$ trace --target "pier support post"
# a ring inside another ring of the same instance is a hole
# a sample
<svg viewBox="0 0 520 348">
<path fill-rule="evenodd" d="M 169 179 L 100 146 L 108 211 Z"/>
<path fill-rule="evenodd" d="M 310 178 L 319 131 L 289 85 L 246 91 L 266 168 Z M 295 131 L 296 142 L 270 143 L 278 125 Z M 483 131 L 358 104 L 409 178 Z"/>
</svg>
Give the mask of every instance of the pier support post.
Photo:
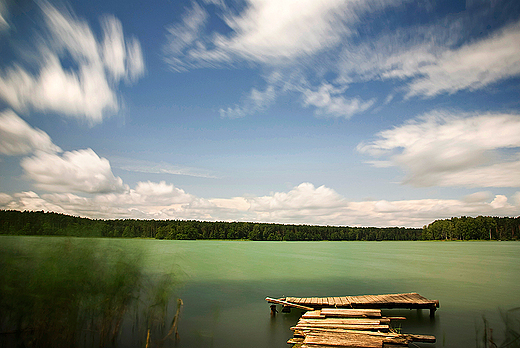
<svg viewBox="0 0 520 348">
<path fill-rule="evenodd" d="M 274 304 L 270 306 L 271 314 L 273 316 L 277 314 L 275 313 L 279 313 L 278 312 L 276 308 L 276 304 L 275 306 Z"/>
</svg>

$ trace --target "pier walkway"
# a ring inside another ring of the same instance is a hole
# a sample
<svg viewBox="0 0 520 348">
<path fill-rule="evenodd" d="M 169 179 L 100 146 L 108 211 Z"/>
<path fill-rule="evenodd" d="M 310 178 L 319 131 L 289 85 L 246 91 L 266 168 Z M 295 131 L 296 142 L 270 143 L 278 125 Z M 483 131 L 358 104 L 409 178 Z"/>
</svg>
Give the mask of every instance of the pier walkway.
<svg viewBox="0 0 520 348">
<path fill-rule="evenodd" d="M 331 297 L 309 297 L 305 298 L 293 297 L 287 297 L 278 299 L 266 298 L 268 302 L 280 304 L 291 307 L 295 307 L 307 310 L 317 309 L 326 307 L 341 308 L 366 309 L 391 309 L 395 308 L 412 309 L 426 309 L 430 310 L 430 315 L 434 316 L 436 309 L 439 308 L 439 300 L 431 300 L 422 296 L 417 293 L 402 293 L 400 294 L 370 295 L 353 296 Z"/>
</svg>

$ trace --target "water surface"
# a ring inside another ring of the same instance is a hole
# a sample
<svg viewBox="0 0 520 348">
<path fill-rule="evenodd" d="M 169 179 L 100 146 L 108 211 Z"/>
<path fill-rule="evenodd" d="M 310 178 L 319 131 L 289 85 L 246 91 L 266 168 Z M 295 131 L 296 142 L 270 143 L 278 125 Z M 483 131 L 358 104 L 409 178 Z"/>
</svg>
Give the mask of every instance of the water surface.
<svg viewBox="0 0 520 348">
<path fill-rule="evenodd" d="M 426 297 L 440 301 L 440 308 L 432 320 L 428 311 L 406 310 L 385 310 L 384 315 L 408 317 L 400 325 L 403 332 L 435 335 L 437 339 L 436 347 L 475 347 L 482 334 L 484 316 L 494 329 L 494 338 L 499 341 L 503 327 L 499 311 L 520 306 L 520 243 L 516 242 L 263 242 L 237 241 L 183 241 L 120 239 L 74 239 L 80 243 L 99 243 L 110 250 L 118 249 L 130 253 L 144 253 L 143 266 L 147 272 L 156 273 L 175 271 L 180 282 L 176 294 L 184 300 L 184 306 L 179 326 L 180 340 L 177 347 L 287 347 L 286 340 L 292 337 L 291 326 L 295 325 L 301 312 L 297 311 L 272 317 L 264 297 L 284 297 L 336 296 L 409 292 L 417 292 Z M 23 242 L 25 248 L 37 250 L 42 243 L 53 243 L 54 238 L 30 237 L 2 237 L 4 245 Z"/>
</svg>

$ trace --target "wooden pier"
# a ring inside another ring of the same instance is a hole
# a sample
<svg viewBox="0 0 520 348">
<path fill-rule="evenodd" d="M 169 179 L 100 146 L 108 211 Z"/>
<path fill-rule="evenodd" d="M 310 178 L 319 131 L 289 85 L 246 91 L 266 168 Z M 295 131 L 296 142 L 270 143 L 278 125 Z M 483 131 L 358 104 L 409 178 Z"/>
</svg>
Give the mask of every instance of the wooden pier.
<svg viewBox="0 0 520 348">
<path fill-rule="evenodd" d="M 439 301 L 428 299 L 416 293 L 403 293 L 399 294 L 371 295 L 353 296 L 331 297 L 309 297 L 305 298 L 291 297 L 279 298 L 281 299 L 265 298 L 269 302 L 276 303 L 291 307 L 301 306 L 299 308 L 308 310 L 328 307 L 339 308 L 366 309 L 391 309 L 395 308 L 412 309 L 426 309 L 430 310 L 430 316 L 434 316 L 436 309 L 439 308 Z"/>
<path fill-rule="evenodd" d="M 300 348 L 329 348 L 333 347 L 364 348 L 387 348 L 408 347 L 409 343 L 415 342 L 434 343 L 436 337 L 427 335 L 405 334 L 393 330 L 390 324 L 392 320 L 402 320 L 406 317 L 382 317 L 381 309 L 403 308 L 408 309 L 429 309 L 432 317 L 439 306 L 439 300 L 430 300 L 416 293 L 373 295 L 333 297 L 310 297 L 306 298 L 288 297 L 278 299 L 267 297 L 265 301 L 281 305 L 285 308 L 297 308 L 306 311 L 295 326 L 290 329 L 294 332 L 294 337 L 286 342 Z M 276 314 L 275 305 L 271 305 L 272 315 Z"/>
<path fill-rule="evenodd" d="M 320 310 L 306 312 L 300 319 L 296 326 L 291 328 L 295 336 L 286 343 L 295 345 L 292 347 L 307 348 L 346 347 L 353 348 L 387 348 L 408 347 L 409 343 L 418 342 L 435 343 L 435 337 L 427 335 L 404 334 L 393 331 L 389 325 L 391 320 L 404 318 L 386 318 L 381 316 L 381 310 L 375 309 L 324 308 Z"/>
</svg>

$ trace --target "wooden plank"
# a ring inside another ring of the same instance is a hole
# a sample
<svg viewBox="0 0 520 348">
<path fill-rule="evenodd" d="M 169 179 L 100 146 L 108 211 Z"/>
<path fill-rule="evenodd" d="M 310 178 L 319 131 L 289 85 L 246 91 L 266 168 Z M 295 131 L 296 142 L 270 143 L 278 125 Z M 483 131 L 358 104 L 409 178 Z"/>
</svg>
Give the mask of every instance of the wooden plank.
<svg viewBox="0 0 520 348">
<path fill-rule="evenodd" d="M 428 335 L 408 334 L 404 334 L 403 336 L 408 340 L 414 342 L 434 343 L 436 342 L 436 337 L 434 336 Z"/>
<path fill-rule="evenodd" d="M 346 304 L 347 304 L 348 307 L 352 308 L 352 304 L 350 300 L 349 301 L 349 296 L 345 296 L 345 300 L 344 298 Z"/>
<path fill-rule="evenodd" d="M 399 294 L 367 295 L 352 296 L 319 298 L 318 297 L 302 298 L 287 297 L 286 299 L 280 299 L 289 302 L 304 305 L 319 307 L 324 307 L 328 306 L 335 307 L 368 308 L 391 308 L 395 307 L 402 308 L 435 308 L 439 307 L 438 301 L 434 300 L 430 300 L 416 293 L 401 293 Z M 291 301 L 287 301 L 287 299 L 291 299 Z"/>
<path fill-rule="evenodd" d="M 350 330 L 361 330 L 382 331 L 386 331 L 390 329 L 388 325 L 377 324 L 373 325 L 369 324 L 316 324 L 309 325 L 305 324 L 298 324 L 290 329 L 299 330 L 312 330 L 315 328 L 341 329 Z"/>
<path fill-rule="evenodd" d="M 309 319 L 314 318 L 319 319 L 326 318 L 325 315 L 321 315 L 321 311 L 320 310 L 316 310 L 314 311 L 309 311 L 303 314 L 302 317 L 303 318 Z"/>
<path fill-rule="evenodd" d="M 293 338 L 295 337 L 292 338 L 287 341 L 287 344 L 302 344 L 304 340 L 304 338 Z"/>
<path fill-rule="evenodd" d="M 298 324 L 302 323 L 311 324 L 309 325 L 316 324 L 380 324 L 384 319 L 379 319 L 357 318 L 331 318 L 319 319 L 303 318 L 298 321 Z M 386 319 L 388 323 L 390 320 Z"/>
<path fill-rule="evenodd" d="M 337 307 L 345 307 L 345 301 L 344 297 L 336 297 Z"/>
<path fill-rule="evenodd" d="M 286 306 L 294 307 L 295 308 L 302 309 L 310 311 L 314 310 L 314 308 L 304 306 L 296 304 L 289 302 L 271 298 L 267 296 L 265 300 L 271 303 L 280 304 Z"/>
<path fill-rule="evenodd" d="M 313 332 L 326 333 L 338 334 L 347 333 L 361 334 L 380 337 L 385 338 L 402 337 L 403 335 L 397 333 L 387 332 L 366 331 L 352 330 L 340 329 L 318 328 L 306 330 L 294 330 L 295 334 L 297 332 L 303 333 L 305 335 L 312 334 Z"/>
<path fill-rule="evenodd" d="M 360 309 L 338 308 L 324 308 L 321 310 L 321 314 L 326 316 L 345 317 L 381 317 L 381 311 L 377 309 Z"/>
<path fill-rule="evenodd" d="M 379 348 L 383 347 L 383 339 L 380 337 L 361 334 L 356 334 L 347 333 L 340 335 L 318 335 L 314 334 L 306 336 L 304 340 L 304 344 L 311 345 L 321 345 L 342 347 L 355 348 Z"/>
<path fill-rule="evenodd" d="M 347 303 L 345 297 L 338 297 L 337 300 L 338 298 L 337 302 L 338 300 L 338 306 L 343 307 L 347 306 Z"/>
<path fill-rule="evenodd" d="M 384 303 L 384 297 L 375 295 L 367 295 L 369 302 L 373 304 Z"/>
<path fill-rule="evenodd" d="M 383 341 L 383 345 L 385 348 L 389 346 L 405 347 L 409 347 L 408 346 L 409 341 L 404 338 L 398 337 L 394 338 L 385 338 Z"/>
</svg>

